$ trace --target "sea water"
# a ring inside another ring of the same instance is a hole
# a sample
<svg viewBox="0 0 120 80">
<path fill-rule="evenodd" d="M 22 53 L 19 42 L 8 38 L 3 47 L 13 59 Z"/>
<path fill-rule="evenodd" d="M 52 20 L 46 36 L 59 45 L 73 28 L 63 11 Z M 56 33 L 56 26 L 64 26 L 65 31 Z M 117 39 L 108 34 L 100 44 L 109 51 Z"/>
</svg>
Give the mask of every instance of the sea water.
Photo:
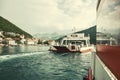
<svg viewBox="0 0 120 80">
<path fill-rule="evenodd" d="M 49 47 L 50 46 L 3 46 L 5 47 L 0 47 L 0 80 L 83 80 L 83 77 L 87 75 L 88 71 L 88 69 L 91 63 L 90 62 L 91 54 L 89 53 L 63 53 L 59 54 L 48 51 Z"/>
</svg>

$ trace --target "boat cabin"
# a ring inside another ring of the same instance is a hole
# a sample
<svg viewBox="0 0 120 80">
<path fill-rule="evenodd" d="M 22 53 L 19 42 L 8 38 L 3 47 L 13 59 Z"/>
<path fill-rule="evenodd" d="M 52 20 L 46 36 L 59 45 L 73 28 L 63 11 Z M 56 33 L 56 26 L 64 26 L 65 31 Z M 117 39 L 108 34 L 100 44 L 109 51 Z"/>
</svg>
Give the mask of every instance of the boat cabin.
<svg viewBox="0 0 120 80">
<path fill-rule="evenodd" d="M 84 33 L 80 33 L 82 34 L 72 34 L 68 35 L 61 40 L 61 44 L 59 45 L 68 45 L 68 46 L 73 45 L 82 46 L 80 47 L 84 46 L 88 46 L 90 44 L 89 40 L 90 40 L 89 36 L 87 37 L 84 36 Z"/>
</svg>

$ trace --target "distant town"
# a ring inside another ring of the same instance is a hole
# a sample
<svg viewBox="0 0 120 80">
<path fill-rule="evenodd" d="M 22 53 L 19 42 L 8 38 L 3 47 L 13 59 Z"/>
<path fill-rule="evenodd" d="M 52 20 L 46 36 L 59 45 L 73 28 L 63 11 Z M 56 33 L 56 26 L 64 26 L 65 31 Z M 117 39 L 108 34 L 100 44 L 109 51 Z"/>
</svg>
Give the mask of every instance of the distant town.
<svg viewBox="0 0 120 80">
<path fill-rule="evenodd" d="M 0 31 L 0 46 L 4 46 L 5 45 L 9 46 L 22 45 L 39 45 L 37 44 L 42 45 L 51 45 L 55 44 L 55 41 L 53 40 L 48 40 L 33 38 L 27 38 L 23 33 L 22 35 L 17 33 L 11 32 Z"/>
</svg>

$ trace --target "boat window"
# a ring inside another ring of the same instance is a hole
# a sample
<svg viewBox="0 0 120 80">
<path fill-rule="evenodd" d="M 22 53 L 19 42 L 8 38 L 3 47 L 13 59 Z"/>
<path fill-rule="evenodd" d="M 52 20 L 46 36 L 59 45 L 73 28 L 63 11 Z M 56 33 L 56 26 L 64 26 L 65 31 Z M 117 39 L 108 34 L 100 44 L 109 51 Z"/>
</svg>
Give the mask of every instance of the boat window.
<svg viewBox="0 0 120 80">
<path fill-rule="evenodd" d="M 64 45 L 68 44 L 66 45 L 70 44 L 74 44 L 79 45 L 83 44 L 86 45 L 86 41 L 84 40 L 64 40 L 63 42 L 63 46 Z"/>
<path fill-rule="evenodd" d="M 74 34 L 72 34 L 71 37 L 78 37 L 78 35 Z"/>
<path fill-rule="evenodd" d="M 72 42 L 72 44 L 75 44 L 75 42 Z"/>
<path fill-rule="evenodd" d="M 64 46 L 67 42 L 65 39 L 63 42 L 63 44 Z"/>
</svg>

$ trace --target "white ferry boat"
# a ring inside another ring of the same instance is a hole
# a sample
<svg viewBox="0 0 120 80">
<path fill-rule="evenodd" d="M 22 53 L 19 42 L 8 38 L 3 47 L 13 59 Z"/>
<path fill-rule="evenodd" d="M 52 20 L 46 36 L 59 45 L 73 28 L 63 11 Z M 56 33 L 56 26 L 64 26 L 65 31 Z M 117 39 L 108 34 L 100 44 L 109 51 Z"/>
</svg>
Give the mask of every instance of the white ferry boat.
<svg viewBox="0 0 120 80">
<path fill-rule="evenodd" d="M 92 48 L 88 46 L 90 46 L 90 39 L 89 34 L 86 38 L 84 34 L 85 33 L 77 34 L 79 33 L 76 33 L 68 35 L 61 40 L 60 44 L 57 43 L 57 44 L 49 48 L 51 49 L 48 50 L 55 52 L 63 53 L 64 52 L 83 52 L 81 53 L 91 51 Z"/>
</svg>

